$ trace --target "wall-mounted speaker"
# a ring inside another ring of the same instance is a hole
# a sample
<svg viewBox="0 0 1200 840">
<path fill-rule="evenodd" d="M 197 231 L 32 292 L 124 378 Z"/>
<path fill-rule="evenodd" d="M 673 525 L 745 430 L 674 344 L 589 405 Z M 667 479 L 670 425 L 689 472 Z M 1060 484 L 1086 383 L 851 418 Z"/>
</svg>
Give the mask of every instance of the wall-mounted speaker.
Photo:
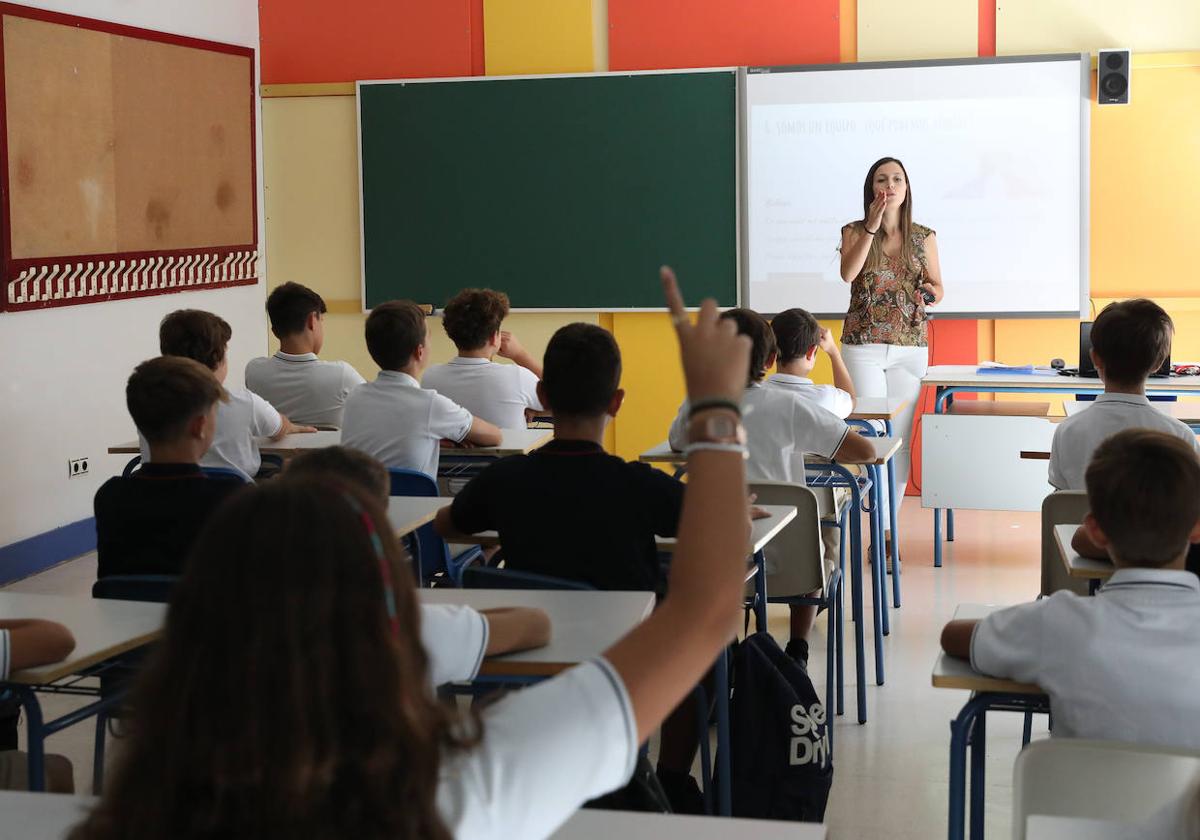
<svg viewBox="0 0 1200 840">
<path fill-rule="evenodd" d="M 1131 63 L 1129 50 L 1100 50 L 1098 54 L 1098 73 L 1097 100 L 1099 105 L 1120 104 L 1128 104 L 1130 95 Z"/>
</svg>

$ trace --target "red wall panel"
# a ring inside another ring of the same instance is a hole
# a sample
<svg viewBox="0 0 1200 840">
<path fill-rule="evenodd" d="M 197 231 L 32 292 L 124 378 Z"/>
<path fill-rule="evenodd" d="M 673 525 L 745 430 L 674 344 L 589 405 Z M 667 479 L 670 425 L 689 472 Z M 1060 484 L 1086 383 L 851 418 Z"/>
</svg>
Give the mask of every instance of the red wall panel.
<svg viewBox="0 0 1200 840">
<path fill-rule="evenodd" d="M 775 65 L 839 62 L 839 0 L 616 0 L 609 0 L 609 66 L 613 70 L 746 65 Z"/>
<path fill-rule="evenodd" d="M 364 79 L 472 75 L 472 0 L 356 0 L 346 3 L 333 3 L 326 0 L 260 0 L 261 75 L 263 84 L 340 82 Z"/>
</svg>

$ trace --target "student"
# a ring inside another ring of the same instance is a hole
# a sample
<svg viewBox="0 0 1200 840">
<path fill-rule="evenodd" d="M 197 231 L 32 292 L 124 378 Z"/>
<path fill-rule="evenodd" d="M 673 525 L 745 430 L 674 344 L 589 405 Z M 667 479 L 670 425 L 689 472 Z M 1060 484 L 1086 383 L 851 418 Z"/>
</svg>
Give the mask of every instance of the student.
<svg viewBox="0 0 1200 840">
<path fill-rule="evenodd" d="M 178 356 L 163 356 L 140 363 L 130 376 L 126 388 L 126 404 L 140 435 L 149 447 L 150 459 L 130 476 L 115 476 L 104 483 L 95 495 L 94 505 L 97 539 L 98 577 L 137 574 L 179 574 L 185 557 L 211 513 L 227 498 L 245 485 L 242 479 L 229 475 L 206 476 L 199 466 L 214 437 L 220 406 L 228 397 L 212 371 L 194 360 Z"/>
<path fill-rule="evenodd" d="M 438 703 L 429 691 L 425 655 L 415 639 L 417 614 L 411 579 L 398 566 L 399 549 L 375 498 L 298 480 L 270 482 L 247 489 L 220 512 L 194 552 L 134 701 L 139 719 L 96 808 L 70 836 L 76 840 L 138 836 L 176 838 L 272 836 L 383 838 L 525 838 L 546 838 L 585 801 L 626 783 L 642 744 L 697 682 L 738 627 L 744 574 L 743 564 L 728 562 L 743 552 L 749 534 L 742 452 L 725 438 L 696 437 L 689 443 L 689 485 L 669 592 L 655 613 L 597 658 L 488 706 L 477 727 Z M 736 403 L 749 348 L 717 318 L 715 304 L 708 300 L 691 326 L 670 272 L 663 271 L 692 399 L 713 405 L 697 417 L 696 434 L 727 424 L 737 431 Z M 236 714 L 229 713 L 230 697 L 240 698 Z"/>
<path fill-rule="evenodd" d="M 746 470 L 749 481 L 804 482 L 802 464 L 805 453 L 845 463 L 864 463 L 874 459 L 874 448 L 867 439 L 850 429 L 841 418 L 790 388 L 763 386 L 766 371 L 776 362 L 777 346 L 770 325 L 755 311 L 739 308 L 725 311 L 720 318 L 734 322 L 739 333 L 749 337 L 752 343 L 748 380 L 740 400 L 746 431 L 746 444 L 749 454 Z M 802 664 L 807 662 L 808 648 L 807 638 L 816 616 L 816 607 L 792 606 L 789 639 L 785 651 Z M 686 447 L 689 424 L 690 402 L 685 400 L 670 428 L 669 442 L 673 450 L 680 451 Z"/>
<path fill-rule="evenodd" d="M 430 357 L 425 313 L 414 302 L 397 300 L 381 304 L 373 309 L 366 321 L 365 338 L 371 357 L 381 369 L 376 379 L 355 389 L 347 400 L 343 417 L 342 444 L 367 453 L 389 467 L 413 469 L 437 478 L 441 440 L 484 446 L 496 446 L 502 441 L 499 429 L 434 391 L 422 389 L 419 381 Z"/>
<path fill-rule="evenodd" d="M 603 444 L 604 429 L 621 408 L 625 392 L 620 388 L 621 358 L 617 343 L 609 332 L 592 324 L 574 323 L 558 329 L 546 347 L 544 377 L 537 387 L 540 400 L 555 416 L 554 440 L 529 455 L 514 455 L 489 465 L 456 495 L 453 504 L 439 511 L 435 526 L 442 535 L 498 531 L 507 568 L 584 582 L 601 590 L 659 590 L 660 574 L 655 535 L 675 536 L 684 494 L 684 484 L 647 464 L 631 463 L 605 452 Z"/>
<path fill-rule="evenodd" d="M 540 609 L 519 607 L 489 609 L 478 611 L 466 606 L 421 604 L 419 608 L 421 639 L 429 658 L 430 679 L 434 685 L 474 680 L 484 657 L 544 646 L 549 642 L 551 629 L 548 615 Z M 389 502 L 390 482 L 388 472 L 379 462 L 362 452 L 341 445 L 301 452 L 287 464 L 283 477 L 287 479 L 314 479 L 335 487 L 352 486 L 372 496 L 385 510 Z"/>
<path fill-rule="evenodd" d="M 1053 435 L 1048 475 L 1050 484 L 1060 490 L 1084 490 L 1084 472 L 1093 452 L 1102 441 L 1118 431 L 1133 428 L 1149 428 L 1175 435 L 1200 450 L 1195 435 L 1187 425 L 1156 410 L 1145 396 L 1146 378 L 1161 366 L 1170 351 L 1174 328 L 1170 315 L 1149 299 L 1134 299 L 1108 304 L 1096 318 L 1091 331 L 1091 356 L 1105 389 L 1092 406 L 1058 424 Z"/>
<path fill-rule="evenodd" d="M 75 639 L 66 627 L 58 623 L 40 619 L 0 619 L 0 682 L 7 680 L 10 674 L 24 669 L 58 662 L 66 658 L 75 648 Z M 0 728 L 5 745 L 0 751 L 0 790 L 29 790 L 28 755 L 15 748 L 17 716 L 15 712 Z M 73 768 L 67 757 L 48 753 L 45 757 L 45 786 L 48 791 L 58 793 L 74 793 Z"/>
<path fill-rule="evenodd" d="M 422 386 L 436 391 L 464 407 L 473 414 L 501 428 L 526 428 L 527 412 L 544 410 L 537 393 L 537 384 L 542 375 L 541 364 L 523 347 L 512 333 L 500 331 L 501 325 L 509 310 L 508 295 L 488 289 L 465 289 L 445 304 L 443 327 L 458 349 L 458 356 L 446 364 L 432 366 L 423 377 Z M 514 361 L 512 365 L 497 364 L 491 360 L 497 355 Z"/>
<path fill-rule="evenodd" d="M 226 388 L 228 399 L 218 406 L 216 431 L 208 450 L 200 461 L 200 467 L 212 467 L 232 470 L 247 481 L 253 480 L 261 468 L 261 456 L 255 438 L 264 436 L 276 441 L 291 433 L 315 431 L 314 427 L 294 424 L 262 398 L 245 388 Z M 205 311 L 184 309 L 170 313 L 161 322 L 159 331 L 160 351 L 164 356 L 180 356 L 195 360 L 213 371 L 218 381 L 223 384 L 228 373 L 227 348 L 232 332 L 230 325 L 217 315 Z M 144 438 L 141 442 L 142 463 L 152 460 L 149 448 Z"/>
<path fill-rule="evenodd" d="M 251 359 L 246 365 L 245 378 L 247 388 L 299 423 L 340 428 L 344 403 L 351 389 L 365 381 L 351 365 L 343 361 L 326 361 L 318 359 L 324 340 L 325 303 L 318 293 L 298 283 L 287 282 L 273 290 L 265 302 L 272 330 L 280 342 L 280 349 L 273 356 Z"/>
<path fill-rule="evenodd" d="M 792 308 L 778 314 L 770 321 L 777 348 L 777 372 L 766 379 L 767 386 L 785 389 L 800 395 L 843 419 L 852 413 L 856 399 L 853 382 L 831 331 L 821 327 L 818 321 L 804 309 Z M 815 365 L 818 350 L 825 352 L 831 363 L 834 385 L 815 385 L 810 376 Z"/>
<path fill-rule="evenodd" d="M 952 621 L 943 629 L 942 645 L 947 654 L 967 658 L 979 672 L 1039 685 L 1050 697 L 1055 736 L 1116 740 L 1200 750 L 1200 673 L 1192 666 L 1200 652 L 1200 579 L 1183 569 L 1188 544 L 1200 542 L 1200 459 L 1192 445 L 1166 433 L 1134 428 L 1116 434 L 1098 446 L 1087 468 L 1085 480 L 1090 509 L 1084 523 L 1091 541 L 1107 550 L 1117 570 L 1092 598 L 1061 591 L 1038 601 L 997 611 L 980 621 Z"/>
</svg>

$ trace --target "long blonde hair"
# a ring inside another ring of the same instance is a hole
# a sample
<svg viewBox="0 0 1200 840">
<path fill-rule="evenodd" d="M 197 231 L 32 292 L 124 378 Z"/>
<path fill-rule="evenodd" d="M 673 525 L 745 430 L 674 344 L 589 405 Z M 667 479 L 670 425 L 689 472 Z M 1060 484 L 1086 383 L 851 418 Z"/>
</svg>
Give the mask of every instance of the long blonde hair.
<svg viewBox="0 0 1200 840">
<path fill-rule="evenodd" d="M 901 264 L 907 265 L 912 261 L 914 254 L 912 243 L 912 199 L 911 186 L 905 166 L 899 159 L 892 157 L 884 157 L 873 164 L 868 171 L 863 188 L 863 219 L 862 224 L 865 231 L 865 221 L 869 213 L 869 209 L 874 200 L 874 190 L 873 181 L 878 169 L 885 164 L 892 163 L 899 165 L 904 175 L 906 187 L 906 196 L 900 208 L 899 227 L 902 241 L 900 255 Z M 863 270 L 877 270 L 883 263 L 884 256 L 883 252 L 882 237 L 874 237 Z"/>
</svg>

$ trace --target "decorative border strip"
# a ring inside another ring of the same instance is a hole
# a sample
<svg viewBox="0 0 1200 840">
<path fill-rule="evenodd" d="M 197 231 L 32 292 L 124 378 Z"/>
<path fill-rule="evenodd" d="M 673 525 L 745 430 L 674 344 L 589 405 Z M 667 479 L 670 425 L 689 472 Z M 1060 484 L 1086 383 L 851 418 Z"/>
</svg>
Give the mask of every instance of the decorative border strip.
<svg viewBox="0 0 1200 840">
<path fill-rule="evenodd" d="M 60 563 L 95 550 L 96 546 L 95 520 L 92 516 L 0 547 L 0 587 L 45 570 Z"/>
<path fill-rule="evenodd" d="M 136 256 L 121 256 L 65 258 L 34 261 L 13 272 L 15 276 L 5 287 L 7 306 L 10 310 L 79 304 L 124 297 L 254 283 L 258 280 L 258 253 L 252 248 Z"/>
</svg>

